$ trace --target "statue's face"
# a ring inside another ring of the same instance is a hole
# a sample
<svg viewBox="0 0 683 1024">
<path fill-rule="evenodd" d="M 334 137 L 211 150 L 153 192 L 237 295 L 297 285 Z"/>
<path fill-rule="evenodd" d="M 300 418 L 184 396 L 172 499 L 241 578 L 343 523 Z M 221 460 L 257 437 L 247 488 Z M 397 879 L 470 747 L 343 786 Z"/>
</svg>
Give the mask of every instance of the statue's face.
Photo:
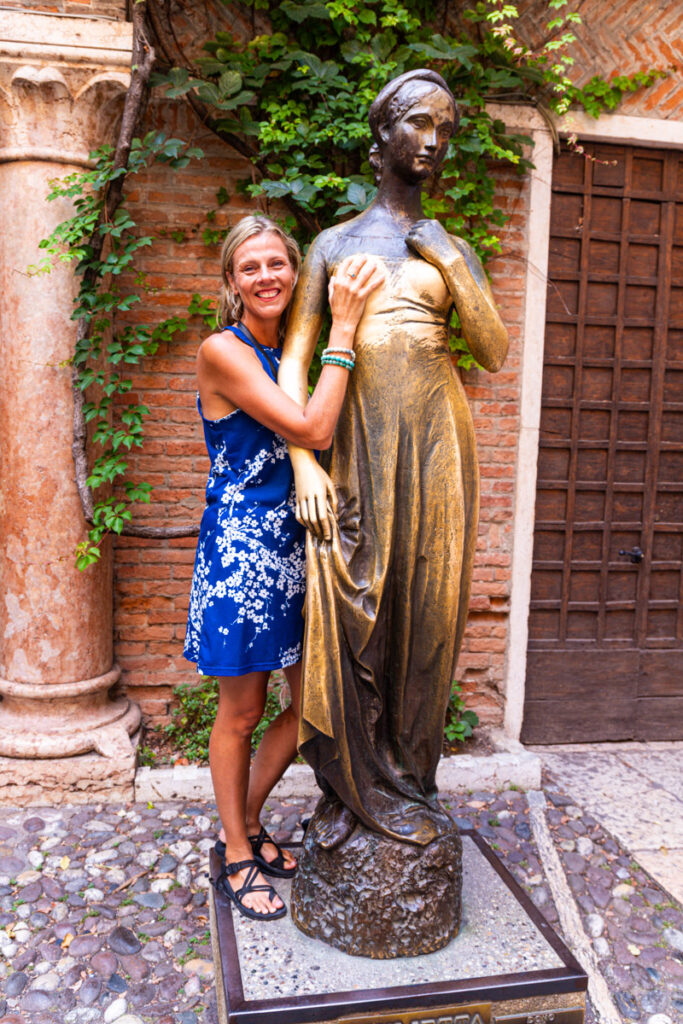
<svg viewBox="0 0 683 1024">
<path fill-rule="evenodd" d="M 386 131 L 384 151 L 384 165 L 406 181 L 416 184 L 424 180 L 439 167 L 445 157 L 449 142 L 454 130 L 454 108 L 450 98 L 439 86 L 425 91 L 422 84 L 414 104 L 408 107 Z M 416 88 L 411 82 L 404 89 Z"/>
</svg>

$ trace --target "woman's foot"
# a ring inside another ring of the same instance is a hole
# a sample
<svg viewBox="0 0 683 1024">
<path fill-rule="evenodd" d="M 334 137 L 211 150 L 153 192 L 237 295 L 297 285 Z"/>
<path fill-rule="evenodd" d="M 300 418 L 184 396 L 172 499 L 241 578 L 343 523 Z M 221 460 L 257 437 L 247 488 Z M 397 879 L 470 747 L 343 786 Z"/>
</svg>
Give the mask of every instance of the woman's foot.
<svg viewBox="0 0 683 1024">
<path fill-rule="evenodd" d="M 257 822 L 253 834 L 247 825 L 249 843 L 252 847 L 251 857 L 257 852 L 259 857 L 269 864 L 276 862 L 280 865 L 277 859 L 280 854 L 284 860 L 280 863 L 286 873 L 278 877 L 291 877 L 299 863 L 289 850 L 281 847 L 270 838 L 267 834 L 258 851 L 253 850 L 260 837 L 262 829 L 261 822 Z M 225 833 L 222 828 L 214 848 L 219 857 L 226 859 Z"/>
<path fill-rule="evenodd" d="M 228 893 L 223 886 L 219 886 L 242 911 L 246 910 L 251 911 L 246 916 L 254 916 L 273 917 L 279 911 L 284 911 L 284 903 L 269 883 L 260 872 L 251 852 L 244 851 L 241 855 L 232 850 L 225 851 L 226 865 L 224 877 L 233 893 Z M 228 874 L 228 869 L 238 865 L 240 869 Z"/>
<path fill-rule="evenodd" d="M 261 868 L 268 874 L 285 878 L 291 877 L 295 872 L 298 863 L 290 851 L 279 846 L 258 822 L 256 827 L 253 831 L 247 824 L 247 837 L 251 846 L 254 858 Z"/>
</svg>

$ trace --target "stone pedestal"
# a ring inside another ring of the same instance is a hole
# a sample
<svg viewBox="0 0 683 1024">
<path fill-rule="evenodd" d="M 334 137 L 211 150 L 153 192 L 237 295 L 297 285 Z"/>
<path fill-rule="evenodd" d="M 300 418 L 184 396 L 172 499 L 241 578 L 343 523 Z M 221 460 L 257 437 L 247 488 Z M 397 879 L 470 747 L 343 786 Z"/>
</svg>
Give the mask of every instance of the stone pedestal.
<svg viewBox="0 0 683 1024">
<path fill-rule="evenodd" d="M 445 947 L 426 956 L 381 960 L 352 956 L 303 934 L 288 915 L 275 921 L 251 921 L 240 915 L 223 894 L 212 887 L 209 894 L 219 1022 L 226 1024 L 471 1024 L 583 1024 L 587 977 L 573 956 L 497 857 L 476 834 L 463 832 L 463 890 L 462 923 L 457 936 Z M 286 905 L 291 905 L 290 881 L 272 880 Z M 210 857 L 210 877 L 216 878 L 223 864 L 213 850 Z M 292 851 L 302 860 L 299 846 Z"/>
<path fill-rule="evenodd" d="M 132 761 L 131 734 L 139 727 L 139 710 L 124 697 L 109 697 L 120 673 L 113 663 L 111 551 L 105 544 L 101 563 L 81 574 L 75 567 L 75 546 L 88 537 L 75 482 L 72 457 L 73 413 L 70 364 L 77 327 L 71 319 L 76 285 L 71 265 L 61 263 L 48 275 L 30 272 L 43 256 L 37 243 L 72 212 L 68 200 L 46 201 L 50 181 L 86 167 L 90 150 L 110 139 L 128 81 L 132 41 L 130 24 L 2 10 L 0 20 L 0 437 L 0 760 L 15 759 L 16 779 L 25 775 L 40 789 L 40 777 L 59 783 L 56 759 L 85 754 L 103 759 L 103 778 L 115 776 L 114 764 Z M 11 772 L 0 766 L 0 802 L 16 802 Z"/>
<path fill-rule="evenodd" d="M 447 945 L 458 932 L 461 916 L 462 846 L 457 830 L 421 847 L 384 837 L 357 822 L 349 838 L 331 850 L 322 849 L 315 840 L 315 814 L 305 836 L 298 870 L 292 885 L 291 915 L 295 924 L 306 934 L 353 955 L 382 959 L 431 953 Z"/>
</svg>

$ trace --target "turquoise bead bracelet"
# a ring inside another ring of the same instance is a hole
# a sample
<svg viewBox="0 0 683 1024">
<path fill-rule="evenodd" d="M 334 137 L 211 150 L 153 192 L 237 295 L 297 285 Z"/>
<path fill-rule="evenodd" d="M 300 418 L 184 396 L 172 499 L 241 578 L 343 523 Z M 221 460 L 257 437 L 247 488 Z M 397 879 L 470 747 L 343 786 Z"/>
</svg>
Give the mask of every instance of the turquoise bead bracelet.
<svg viewBox="0 0 683 1024">
<path fill-rule="evenodd" d="M 321 359 L 321 363 L 324 365 L 332 364 L 333 365 L 337 365 L 351 371 L 354 369 L 354 361 L 344 356 L 332 354 L 327 354 L 327 352 L 323 352 Z"/>
</svg>

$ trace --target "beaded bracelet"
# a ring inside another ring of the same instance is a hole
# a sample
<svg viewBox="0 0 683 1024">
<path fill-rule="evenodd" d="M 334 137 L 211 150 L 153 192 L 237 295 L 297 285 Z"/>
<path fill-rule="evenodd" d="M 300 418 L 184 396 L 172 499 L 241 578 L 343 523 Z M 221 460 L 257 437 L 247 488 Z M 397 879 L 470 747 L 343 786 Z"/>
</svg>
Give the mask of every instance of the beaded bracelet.
<svg viewBox="0 0 683 1024">
<path fill-rule="evenodd" d="M 349 358 L 355 362 L 356 354 L 354 350 L 349 348 L 337 347 L 333 347 L 329 346 L 323 351 L 326 353 L 335 354 L 345 356 Z"/>
<path fill-rule="evenodd" d="M 328 354 L 325 350 L 321 357 L 321 363 L 324 365 L 336 365 L 344 368 L 350 371 L 354 370 L 354 361 L 342 355 Z"/>
</svg>

